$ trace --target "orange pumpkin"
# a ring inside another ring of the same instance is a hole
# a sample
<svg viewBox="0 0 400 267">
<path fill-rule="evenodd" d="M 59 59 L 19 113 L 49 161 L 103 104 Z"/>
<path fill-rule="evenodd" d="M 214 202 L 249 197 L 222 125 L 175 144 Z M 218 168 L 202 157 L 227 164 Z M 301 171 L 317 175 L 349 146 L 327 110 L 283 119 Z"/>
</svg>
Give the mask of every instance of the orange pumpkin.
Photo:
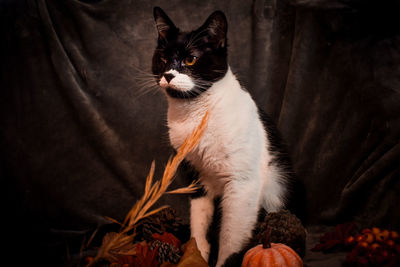
<svg viewBox="0 0 400 267">
<path fill-rule="evenodd" d="M 302 267 L 303 265 L 302 259 L 300 257 L 294 250 L 287 246 L 283 244 L 277 243 L 270 243 L 269 240 L 270 232 L 268 229 L 265 239 L 262 244 L 258 245 L 247 251 L 243 258 L 242 267 Z"/>
</svg>

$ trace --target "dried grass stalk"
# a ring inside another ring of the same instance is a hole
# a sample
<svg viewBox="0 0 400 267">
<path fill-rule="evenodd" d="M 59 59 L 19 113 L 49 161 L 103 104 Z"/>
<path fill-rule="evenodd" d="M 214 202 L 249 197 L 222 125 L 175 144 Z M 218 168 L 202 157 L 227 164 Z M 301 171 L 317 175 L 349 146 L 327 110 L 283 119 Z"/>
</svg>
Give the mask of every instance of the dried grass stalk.
<svg viewBox="0 0 400 267">
<path fill-rule="evenodd" d="M 146 179 L 145 190 L 144 194 L 140 200 L 138 200 L 128 213 L 122 223 L 110 218 L 107 218 L 112 222 L 120 224 L 121 228 L 120 232 L 106 235 L 95 259 L 93 262 L 101 258 L 106 259 L 112 262 L 117 260 L 119 255 L 135 255 L 135 250 L 132 246 L 135 235 L 135 230 L 137 223 L 141 220 L 158 212 L 167 207 L 166 205 L 153 210 L 149 210 L 159 199 L 164 193 L 174 194 L 193 193 L 198 189 L 196 181 L 186 187 L 177 189 L 167 192 L 167 190 L 173 180 L 178 167 L 182 161 L 198 144 L 207 126 L 209 115 L 207 111 L 201 122 L 198 126 L 186 139 L 178 150 L 176 155 L 168 160 L 161 181 L 153 182 L 155 167 L 155 162 L 153 161 L 148 175 Z"/>
</svg>

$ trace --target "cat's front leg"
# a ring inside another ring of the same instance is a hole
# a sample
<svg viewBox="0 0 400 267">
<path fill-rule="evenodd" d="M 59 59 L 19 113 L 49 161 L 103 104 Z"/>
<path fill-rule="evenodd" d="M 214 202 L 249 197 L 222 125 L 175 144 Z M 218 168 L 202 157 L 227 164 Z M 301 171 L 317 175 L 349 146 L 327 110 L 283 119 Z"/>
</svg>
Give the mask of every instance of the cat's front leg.
<svg viewBox="0 0 400 267">
<path fill-rule="evenodd" d="M 214 209 L 214 201 L 211 196 L 206 194 L 207 195 L 196 198 L 191 199 L 190 222 L 191 233 L 191 237 L 195 237 L 198 248 L 201 253 L 202 257 L 208 262 L 210 251 L 210 245 L 207 239 L 207 233 L 213 217 Z"/>
<path fill-rule="evenodd" d="M 259 208 L 260 185 L 258 181 L 249 179 L 243 180 L 235 180 L 233 179 L 225 186 L 223 199 L 221 203 L 222 213 L 221 229 L 219 239 L 219 247 L 218 258 L 216 266 L 219 267 L 223 265 L 229 256 L 240 251 L 251 238 L 253 229 L 257 221 Z"/>
</svg>

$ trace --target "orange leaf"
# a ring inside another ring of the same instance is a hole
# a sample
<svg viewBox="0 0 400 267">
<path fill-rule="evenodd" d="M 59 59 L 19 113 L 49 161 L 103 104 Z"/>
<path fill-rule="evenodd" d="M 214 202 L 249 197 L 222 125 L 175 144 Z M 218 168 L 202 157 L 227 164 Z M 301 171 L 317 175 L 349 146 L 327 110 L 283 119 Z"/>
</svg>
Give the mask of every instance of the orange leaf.
<svg viewBox="0 0 400 267">
<path fill-rule="evenodd" d="M 138 267 L 156 267 L 158 266 L 158 262 L 156 258 L 157 254 L 157 250 L 150 250 L 150 249 L 146 242 L 143 242 L 136 245 L 137 250 L 136 251 L 136 257 L 134 258 L 134 262 L 133 266 Z"/>
</svg>

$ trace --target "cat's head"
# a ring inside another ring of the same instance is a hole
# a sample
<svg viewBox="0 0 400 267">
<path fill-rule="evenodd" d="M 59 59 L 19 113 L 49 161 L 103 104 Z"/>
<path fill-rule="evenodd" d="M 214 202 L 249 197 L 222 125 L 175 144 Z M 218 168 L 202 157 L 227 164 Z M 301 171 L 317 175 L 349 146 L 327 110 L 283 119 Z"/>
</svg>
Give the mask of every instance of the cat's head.
<svg viewBox="0 0 400 267">
<path fill-rule="evenodd" d="M 154 7 L 154 16 L 158 32 L 158 44 L 153 56 L 152 67 L 153 74 L 156 76 L 157 82 L 164 91 L 171 97 L 184 99 L 197 97 L 211 87 L 213 83 L 221 79 L 226 73 L 228 68 L 227 59 L 227 21 L 224 14 L 220 11 L 216 11 L 210 15 L 203 25 L 196 30 L 189 32 L 181 32 L 160 7 Z"/>
</svg>

